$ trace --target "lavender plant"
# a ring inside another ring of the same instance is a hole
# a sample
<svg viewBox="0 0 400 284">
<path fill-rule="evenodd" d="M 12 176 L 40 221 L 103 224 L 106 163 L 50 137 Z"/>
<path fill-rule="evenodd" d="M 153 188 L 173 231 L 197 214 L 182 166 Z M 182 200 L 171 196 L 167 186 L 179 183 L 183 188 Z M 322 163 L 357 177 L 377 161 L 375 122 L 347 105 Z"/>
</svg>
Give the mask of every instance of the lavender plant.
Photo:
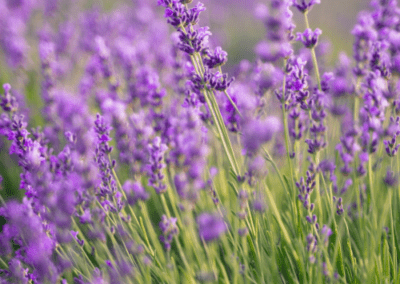
<svg viewBox="0 0 400 284">
<path fill-rule="evenodd" d="M 266 35 L 254 46 L 255 60 L 242 62 L 236 67 L 229 68 L 227 53 L 211 33 L 205 14 L 212 13 L 218 3 L 201 4 L 188 0 L 135 1 L 111 4 L 113 9 L 89 8 L 87 1 L 9 0 L 0 3 L 1 82 L 5 82 L 0 97 L 0 283 L 395 283 L 399 283 L 400 162 L 398 137 L 400 133 L 400 9 L 396 0 L 371 0 L 371 10 L 361 12 L 351 33 L 354 38 L 353 55 L 339 54 L 335 64 L 328 65 L 324 32 L 307 18 L 319 0 L 265 0 L 255 6 L 255 15 L 265 27 Z M 295 14 L 302 16 L 304 31 L 295 27 Z"/>
</svg>

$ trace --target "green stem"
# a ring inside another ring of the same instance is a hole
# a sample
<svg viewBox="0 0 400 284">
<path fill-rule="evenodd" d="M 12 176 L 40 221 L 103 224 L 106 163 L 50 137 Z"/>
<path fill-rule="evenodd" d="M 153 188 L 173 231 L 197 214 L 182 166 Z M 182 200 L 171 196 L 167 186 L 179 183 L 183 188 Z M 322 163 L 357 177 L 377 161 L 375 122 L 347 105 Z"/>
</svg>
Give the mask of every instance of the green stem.
<svg viewBox="0 0 400 284">
<path fill-rule="evenodd" d="M 282 186 L 287 192 L 288 196 L 290 196 L 290 189 L 287 188 L 284 182 L 283 177 L 279 169 L 274 161 L 266 149 L 264 147 L 263 151 L 264 150 L 266 157 L 265 155 L 265 159 L 271 163 L 277 173 L 280 180 Z"/>
<path fill-rule="evenodd" d="M 374 227 L 374 229 L 377 229 L 377 219 L 376 205 L 374 193 L 373 179 L 372 166 L 372 155 L 370 155 L 368 161 L 368 174 L 369 190 L 370 200 L 372 207 L 372 212 L 373 216 L 372 219 Z"/>
<path fill-rule="evenodd" d="M 8 268 L 8 266 L 2 258 L 0 258 L 0 262 L 4 267 L 4 269 Z"/>
<path fill-rule="evenodd" d="M 187 270 L 189 270 L 193 275 L 193 272 L 187 261 L 178 237 L 176 235 L 174 238 L 178 248 L 179 253 Z M 166 213 L 168 218 L 172 217 L 171 216 L 170 211 L 166 202 L 166 200 L 164 194 L 161 194 L 161 199 L 163 207 Z M 168 256 L 168 260 L 169 262 L 169 258 Z"/>
<path fill-rule="evenodd" d="M 323 220 L 323 216 L 322 205 L 320 189 L 320 183 L 319 174 L 317 171 L 316 176 L 316 191 L 318 207 L 318 211 L 319 217 L 321 221 Z M 318 167 L 320 158 L 320 152 L 317 152 L 315 158 L 316 167 Z"/>
<path fill-rule="evenodd" d="M 207 90 L 203 90 L 203 93 L 212 116 L 225 151 L 233 171 L 236 176 L 240 176 L 240 171 L 235 156 L 232 145 L 230 141 L 228 133 L 225 125 L 222 118 L 218 105 L 212 92 Z M 204 68 L 202 65 L 201 59 L 202 58 L 198 59 L 199 55 L 197 53 L 191 56 L 191 60 L 197 74 L 202 78 L 204 77 Z"/>
<path fill-rule="evenodd" d="M 317 81 L 319 90 L 322 90 L 321 83 L 320 75 L 318 65 L 317 58 L 315 52 L 315 45 L 312 49 L 311 47 L 311 52 L 313 64 L 315 71 Z M 305 11 L 304 14 L 305 22 L 307 30 L 308 29 L 310 29 L 310 27 L 308 19 L 308 11 Z"/>
<path fill-rule="evenodd" d="M 142 200 L 139 205 L 140 205 L 142 210 L 143 216 L 149 235 L 150 238 L 153 244 L 156 251 L 161 252 L 163 251 L 163 249 L 159 241 L 158 240 L 156 233 L 152 225 L 152 223 L 150 219 L 146 205 Z M 162 263 L 165 263 L 166 259 L 165 260 L 165 256 L 163 253 L 159 253 L 159 256 Z"/>
</svg>

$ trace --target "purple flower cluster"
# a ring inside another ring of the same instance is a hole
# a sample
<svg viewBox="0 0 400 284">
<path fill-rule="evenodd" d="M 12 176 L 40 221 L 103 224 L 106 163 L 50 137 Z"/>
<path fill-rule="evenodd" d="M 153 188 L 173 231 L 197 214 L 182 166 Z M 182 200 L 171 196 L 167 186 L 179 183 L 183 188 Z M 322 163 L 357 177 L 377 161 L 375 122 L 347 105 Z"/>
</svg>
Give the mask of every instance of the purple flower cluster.
<svg viewBox="0 0 400 284">
<path fill-rule="evenodd" d="M 172 218 L 174 217 L 169 218 L 165 215 L 163 215 L 162 218 L 161 222 L 159 224 L 162 234 L 160 237 L 160 240 L 164 245 L 165 248 L 168 252 L 171 248 L 171 244 L 173 237 L 177 235 L 178 233 L 178 229 L 176 224 L 177 220 L 177 218 Z"/>
<path fill-rule="evenodd" d="M 156 137 L 153 142 L 154 143 L 149 145 L 149 153 L 150 151 L 149 160 L 150 164 L 149 175 L 150 173 L 149 184 L 155 189 L 158 194 L 162 193 L 166 191 L 166 186 L 164 182 L 163 183 L 164 175 L 162 174 L 162 170 L 165 166 L 163 159 L 164 153 L 167 149 L 167 146 L 165 144 L 161 144 L 161 139 L 158 137 Z"/>
<path fill-rule="evenodd" d="M 233 83 L 233 78 L 228 79 L 228 74 L 223 74 L 219 71 L 213 73 L 212 69 L 219 67 L 227 61 L 227 53 L 219 47 L 215 48 L 214 52 L 210 51 L 208 44 L 208 39 L 211 34 L 208 27 L 197 27 L 200 13 L 205 10 L 204 4 L 200 3 L 190 9 L 180 1 L 176 0 L 159 0 L 158 4 L 166 8 L 165 15 L 168 23 L 175 27 L 179 34 L 178 48 L 192 57 L 196 61 L 202 61 L 195 63 L 202 65 L 202 74 L 196 73 L 192 74 L 191 79 L 194 91 L 199 94 L 205 90 L 210 91 L 215 90 L 220 91 L 224 91 Z"/>
<path fill-rule="evenodd" d="M 263 21 L 267 33 L 266 37 L 268 41 L 261 41 L 255 48 L 256 53 L 261 60 L 270 62 L 274 62 L 282 58 L 286 58 L 293 54 L 293 49 L 289 42 L 294 39 L 293 32 L 295 26 L 292 20 L 293 14 L 289 8 L 291 4 L 289 0 L 279 1 L 270 0 L 269 3 L 269 7 L 259 3 L 256 10 L 256 15 Z"/>
<path fill-rule="evenodd" d="M 317 28 L 315 31 L 310 30 L 312 29 L 307 29 L 302 33 L 297 33 L 297 35 L 296 40 L 301 41 L 306 48 L 313 48 L 317 45 L 318 41 L 318 37 L 320 36 L 322 32 L 321 30 Z"/>
<path fill-rule="evenodd" d="M 227 229 L 226 225 L 223 219 L 219 216 L 215 214 L 207 213 L 203 213 L 197 217 L 197 223 L 199 231 L 199 235 L 201 239 L 207 242 L 213 241 L 221 237 L 221 236 Z"/>
<path fill-rule="evenodd" d="M 321 1 L 319 0 L 311 0 L 307 2 L 306 0 L 292 0 L 293 4 L 300 12 L 304 13 L 310 11 L 312 7 L 316 4 L 320 4 Z"/>
</svg>

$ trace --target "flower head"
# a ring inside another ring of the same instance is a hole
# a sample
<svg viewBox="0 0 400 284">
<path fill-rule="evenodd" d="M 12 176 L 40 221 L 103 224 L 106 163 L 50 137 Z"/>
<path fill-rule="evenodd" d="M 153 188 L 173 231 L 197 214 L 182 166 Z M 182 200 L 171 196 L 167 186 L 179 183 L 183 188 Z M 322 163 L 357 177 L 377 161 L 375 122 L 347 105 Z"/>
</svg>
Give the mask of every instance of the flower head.
<svg viewBox="0 0 400 284">
<path fill-rule="evenodd" d="M 317 45 L 319 36 L 322 34 L 322 31 L 318 28 L 313 31 L 311 29 L 307 29 L 302 33 L 297 33 L 297 35 L 296 40 L 301 41 L 307 49 L 308 48 L 313 48 Z"/>
<path fill-rule="evenodd" d="M 207 213 L 203 213 L 197 217 L 197 223 L 198 225 L 200 238 L 204 239 L 204 241 L 209 242 L 218 239 L 227 229 L 226 225 L 224 221 L 220 216 L 213 214 Z"/>
<path fill-rule="evenodd" d="M 310 0 L 307 4 L 306 0 L 292 0 L 293 3 L 292 3 L 300 12 L 304 13 L 311 10 L 312 6 L 313 6 L 316 4 L 320 4 L 321 1 L 319 0 Z"/>
</svg>

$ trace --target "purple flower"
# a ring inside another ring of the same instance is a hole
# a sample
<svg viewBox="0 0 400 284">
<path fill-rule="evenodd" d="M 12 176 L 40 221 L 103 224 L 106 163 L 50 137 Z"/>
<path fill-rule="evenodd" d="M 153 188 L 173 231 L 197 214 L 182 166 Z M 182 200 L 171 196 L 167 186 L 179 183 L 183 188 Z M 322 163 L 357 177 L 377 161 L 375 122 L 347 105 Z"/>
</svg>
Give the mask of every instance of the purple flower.
<svg viewBox="0 0 400 284">
<path fill-rule="evenodd" d="M 203 61 L 210 69 L 224 65 L 227 61 L 227 52 L 223 51 L 221 47 L 217 46 L 219 47 L 216 47 L 214 53 L 208 50 L 205 51 L 205 56 L 203 59 Z"/>
<path fill-rule="evenodd" d="M 260 193 L 256 193 L 255 195 L 255 199 L 251 202 L 251 206 L 253 210 L 260 213 L 264 213 L 267 207 L 264 196 Z"/>
<path fill-rule="evenodd" d="M 276 61 L 281 58 L 286 58 L 292 55 L 293 51 L 292 47 L 290 43 L 273 43 L 275 42 L 270 43 L 265 41 L 261 41 L 256 45 L 254 50 L 258 57 L 263 61 L 272 62 Z"/>
<path fill-rule="evenodd" d="M 317 45 L 318 41 L 318 37 L 322 34 L 322 32 L 318 27 L 314 32 L 310 29 L 306 29 L 303 33 L 297 33 L 297 37 L 296 40 L 301 41 L 306 48 L 313 48 Z"/>
<path fill-rule="evenodd" d="M 390 117 L 390 122 L 389 126 L 387 130 L 387 134 L 393 136 L 388 140 L 384 140 L 383 143 L 385 147 L 386 153 L 387 153 L 389 157 L 395 157 L 397 153 L 400 146 L 396 141 L 398 136 L 400 135 L 400 117 L 394 118 L 395 117 Z"/>
<path fill-rule="evenodd" d="M 0 273 L 2 272 L 3 277 L 5 276 L 9 282 L 5 282 L 8 283 L 15 283 L 28 284 L 30 279 L 29 274 L 29 268 L 24 268 L 23 263 L 19 260 L 15 258 L 14 258 L 7 264 L 9 265 L 8 270 L 5 270 L 1 271 L 0 269 Z"/>
<path fill-rule="evenodd" d="M 310 11 L 313 5 L 314 6 L 316 4 L 320 4 L 321 1 L 319 0 L 309 0 L 308 4 L 306 1 L 307 0 L 292 0 L 293 7 L 294 5 L 300 12 L 304 13 Z"/>
<path fill-rule="evenodd" d="M 256 53 L 261 60 L 273 62 L 281 58 L 287 58 L 294 52 L 290 42 L 293 38 L 293 31 L 295 27 L 292 20 L 293 14 L 289 8 L 291 4 L 288 0 L 283 1 L 270 1 L 271 3 L 269 9 L 260 3 L 256 12 L 263 21 L 264 23 L 267 34 L 267 41 L 263 41 L 258 44 L 255 49 Z"/>
<path fill-rule="evenodd" d="M 244 127 L 242 139 L 244 148 L 249 156 L 255 155 L 261 146 L 265 143 L 272 139 L 273 135 L 280 130 L 281 124 L 277 118 L 273 117 L 270 117 L 264 120 L 260 120 L 256 119 L 251 121 Z"/>
<path fill-rule="evenodd" d="M 80 240 L 77 236 L 78 236 L 78 232 L 76 231 L 70 231 L 70 232 L 73 237 L 81 247 L 82 246 L 84 245 L 84 240 Z"/>
<path fill-rule="evenodd" d="M 26 31 L 26 23 L 22 18 L 17 16 L 13 13 L 5 12 L 0 20 L 0 45 L 5 55 L 7 62 L 11 68 L 25 67 L 29 46 L 25 38 L 24 34 Z"/>
<path fill-rule="evenodd" d="M 306 238 L 307 240 L 307 251 L 313 254 L 317 251 L 317 239 L 312 233 L 308 234 Z"/>
<path fill-rule="evenodd" d="M 197 217 L 197 222 L 199 230 L 199 234 L 200 238 L 207 242 L 213 241 L 220 238 L 221 236 L 227 229 L 226 225 L 224 221 L 219 215 L 207 213 L 203 213 Z"/>
<path fill-rule="evenodd" d="M 180 114 L 170 119 L 171 126 L 168 131 L 167 139 L 171 145 L 170 150 L 166 159 L 168 165 L 174 165 L 176 170 L 174 178 L 174 183 L 179 196 L 183 199 L 188 201 L 192 204 L 196 203 L 199 194 L 199 190 L 205 188 L 206 184 L 203 179 L 202 174 L 205 168 L 206 164 L 205 158 L 208 152 L 208 148 L 206 143 L 207 139 L 206 135 L 201 135 L 203 131 L 200 122 L 200 118 L 196 110 L 191 108 L 187 108 Z"/>
<path fill-rule="evenodd" d="M 394 172 L 389 170 L 388 169 L 386 175 L 383 180 L 386 185 L 390 187 L 396 187 L 398 183 L 398 175 L 394 174 Z"/>
<path fill-rule="evenodd" d="M 165 166 L 164 160 L 164 153 L 167 149 L 166 145 L 161 143 L 161 137 L 157 137 L 153 140 L 153 144 L 149 144 L 148 148 L 150 153 L 149 158 L 149 173 L 150 177 L 149 180 L 149 184 L 156 190 L 157 194 L 162 193 L 166 191 L 166 186 L 164 182 L 163 183 L 164 175 L 162 174 L 162 170 Z"/>
<path fill-rule="evenodd" d="M 127 198 L 128 204 L 132 205 L 132 206 L 136 204 L 138 200 L 145 201 L 150 197 L 149 193 L 147 193 L 142 185 L 138 182 L 134 182 L 130 180 L 127 180 L 122 187 L 125 192 Z"/>
<path fill-rule="evenodd" d="M 11 88 L 10 84 L 7 83 L 3 85 L 3 89 L 5 90 L 4 96 L 1 97 L 0 105 L 5 112 L 13 113 L 17 111 L 18 109 L 18 104 L 15 97 L 11 95 Z"/>
<path fill-rule="evenodd" d="M 173 237 L 177 235 L 178 233 L 178 229 L 176 224 L 177 220 L 178 219 L 173 217 L 169 218 L 165 215 L 163 215 L 162 218 L 161 223 L 160 221 L 159 226 L 162 232 L 162 234 L 160 237 L 160 241 L 163 243 L 166 250 L 170 250 L 171 248 L 171 244 Z"/>
<path fill-rule="evenodd" d="M 192 31 L 185 31 L 187 32 L 180 31 L 180 35 L 179 37 L 180 41 L 178 45 L 178 48 L 182 51 L 191 55 L 196 52 L 202 53 L 208 45 L 208 41 L 210 34 L 211 36 L 211 32 L 209 32 L 209 27 L 201 27 L 196 30 Z"/>
<path fill-rule="evenodd" d="M 245 228 L 239 228 L 238 231 L 239 236 L 243 237 L 247 235 L 248 234 L 248 230 L 245 226 Z"/>
<path fill-rule="evenodd" d="M 56 282 L 58 275 L 56 267 L 52 260 L 53 251 L 55 247 L 55 243 L 46 233 L 41 220 L 32 210 L 29 206 L 28 202 L 21 204 L 13 201 L 8 203 L 6 206 L 0 209 L 0 215 L 4 216 L 7 222 L 0 234 L 0 239 L 2 240 L 0 254 L 7 253 L 7 248 L 10 249 L 10 242 L 12 241 L 20 246 L 19 253 L 24 262 L 34 268 L 34 273 L 40 282 L 48 280 L 50 282 Z"/>
<path fill-rule="evenodd" d="M 337 210 L 336 212 L 339 216 L 343 214 L 344 210 L 343 205 L 343 201 L 341 197 L 340 196 L 337 200 L 336 206 Z M 333 197 L 334 199 L 335 202 L 336 197 Z"/>
<path fill-rule="evenodd" d="M 333 173 L 336 168 L 334 161 L 328 160 L 324 160 L 322 161 L 321 161 L 318 167 L 323 172 L 328 172 Z"/>
<path fill-rule="evenodd" d="M 329 238 L 332 234 L 332 231 L 328 226 L 324 225 L 323 226 L 320 232 L 321 241 L 322 240 L 324 245 L 327 246 L 328 244 Z"/>
</svg>

